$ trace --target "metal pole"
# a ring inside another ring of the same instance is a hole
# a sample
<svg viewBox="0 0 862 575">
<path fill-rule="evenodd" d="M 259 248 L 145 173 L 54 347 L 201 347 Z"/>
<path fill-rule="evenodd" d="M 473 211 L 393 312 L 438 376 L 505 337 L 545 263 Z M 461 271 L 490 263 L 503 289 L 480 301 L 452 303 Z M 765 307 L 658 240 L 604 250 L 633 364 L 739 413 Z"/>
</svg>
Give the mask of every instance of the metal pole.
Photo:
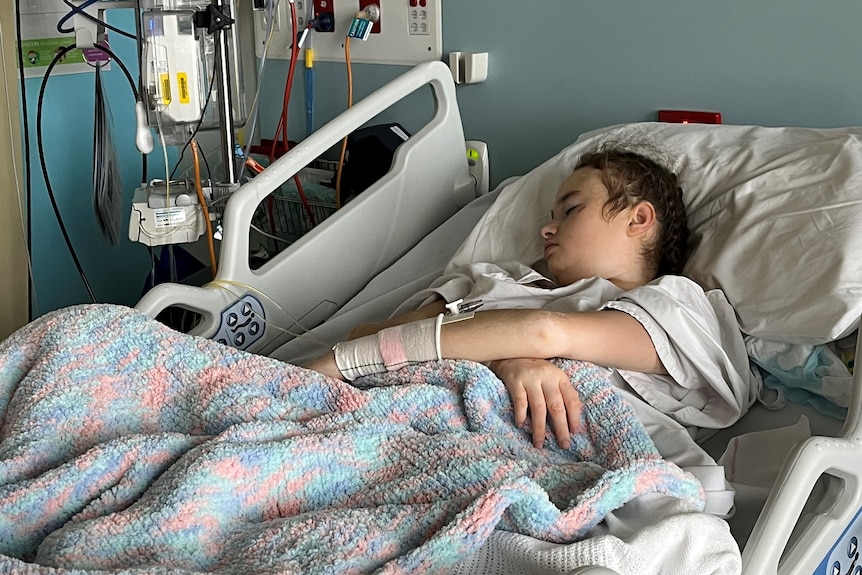
<svg viewBox="0 0 862 575">
<path fill-rule="evenodd" d="M 217 98 L 222 144 L 222 155 L 225 183 L 232 184 L 238 183 L 238 176 L 234 159 L 235 149 L 237 143 L 233 127 L 232 98 L 230 86 L 230 70 L 228 58 L 228 36 L 226 32 L 230 26 L 218 29 L 214 32 Z M 213 4 L 220 13 L 226 4 L 221 0 L 213 0 Z M 234 17 L 232 9 L 227 16 Z"/>
</svg>

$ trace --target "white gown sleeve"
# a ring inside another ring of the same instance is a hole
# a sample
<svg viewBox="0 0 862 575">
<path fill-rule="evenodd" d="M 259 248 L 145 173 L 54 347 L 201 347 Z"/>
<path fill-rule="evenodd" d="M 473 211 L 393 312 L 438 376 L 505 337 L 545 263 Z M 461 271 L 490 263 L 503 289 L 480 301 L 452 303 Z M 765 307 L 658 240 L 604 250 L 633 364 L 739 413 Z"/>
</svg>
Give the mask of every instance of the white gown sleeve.
<svg viewBox="0 0 862 575">
<path fill-rule="evenodd" d="M 745 414 L 757 395 L 759 380 L 754 376 L 734 312 L 721 290 L 705 292 L 691 280 L 678 276 L 666 276 L 648 284 L 625 293 L 617 299 L 606 303 L 601 308 L 623 311 L 638 320 L 650 335 L 668 376 L 657 376 L 621 370 L 620 374 L 645 401 L 684 425 L 708 428 L 723 428 L 732 424 Z"/>
<path fill-rule="evenodd" d="M 518 308 L 538 308 L 543 306 L 545 302 L 553 298 L 551 291 L 533 286 L 534 282 L 549 281 L 531 267 L 517 262 L 501 262 L 499 263 L 476 263 L 461 267 L 438 278 L 430 286 L 411 297 L 394 311 L 394 316 L 411 311 L 436 299 L 442 299 L 449 303 L 458 299 L 470 300 L 481 299 L 485 302 L 484 309 L 495 307 Z"/>
<path fill-rule="evenodd" d="M 464 298 L 472 291 L 476 279 L 466 269 L 445 274 L 436 280 L 428 287 L 410 297 L 391 314 L 394 317 L 414 310 L 436 299 L 442 299 L 449 302 Z"/>
</svg>

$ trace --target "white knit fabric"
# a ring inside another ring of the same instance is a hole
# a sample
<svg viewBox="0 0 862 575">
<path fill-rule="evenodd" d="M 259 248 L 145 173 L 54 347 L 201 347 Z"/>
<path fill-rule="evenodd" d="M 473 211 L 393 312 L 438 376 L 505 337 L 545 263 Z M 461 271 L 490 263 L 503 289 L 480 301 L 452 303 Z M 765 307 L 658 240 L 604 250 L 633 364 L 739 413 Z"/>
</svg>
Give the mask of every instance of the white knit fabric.
<svg viewBox="0 0 862 575">
<path fill-rule="evenodd" d="M 544 575 L 567 573 L 584 566 L 604 567 L 622 575 L 736 575 L 741 574 L 741 553 L 725 522 L 711 515 L 690 511 L 682 501 L 659 495 L 639 497 L 609 516 L 594 531 L 591 538 L 566 545 L 552 544 L 514 533 L 495 531 L 483 547 L 452 570 L 449 575 Z"/>
</svg>

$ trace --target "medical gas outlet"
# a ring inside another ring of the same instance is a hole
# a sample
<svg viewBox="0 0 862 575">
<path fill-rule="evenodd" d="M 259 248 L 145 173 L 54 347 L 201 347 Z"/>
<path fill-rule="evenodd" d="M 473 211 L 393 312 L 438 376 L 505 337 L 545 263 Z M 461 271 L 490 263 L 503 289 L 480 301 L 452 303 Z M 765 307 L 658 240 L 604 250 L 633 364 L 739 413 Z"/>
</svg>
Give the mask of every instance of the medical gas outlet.
<svg viewBox="0 0 862 575">
<path fill-rule="evenodd" d="M 334 0 L 313 0 L 313 27 L 316 32 L 331 33 L 335 32 L 335 16 L 333 6 Z"/>
</svg>

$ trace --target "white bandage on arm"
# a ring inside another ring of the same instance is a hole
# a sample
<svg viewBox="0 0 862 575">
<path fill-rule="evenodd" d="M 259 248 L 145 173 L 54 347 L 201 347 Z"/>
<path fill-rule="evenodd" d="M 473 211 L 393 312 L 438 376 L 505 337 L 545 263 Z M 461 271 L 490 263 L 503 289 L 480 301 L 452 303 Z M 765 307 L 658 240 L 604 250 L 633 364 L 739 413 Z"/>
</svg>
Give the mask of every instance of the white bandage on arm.
<svg viewBox="0 0 862 575">
<path fill-rule="evenodd" d="M 443 314 L 436 317 L 386 328 L 376 334 L 337 344 L 334 348 L 336 366 L 348 382 L 361 376 L 397 370 L 409 364 L 441 359 L 440 350 L 440 330 Z"/>
<path fill-rule="evenodd" d="M 336 366 L 347 381 L 352 381 L 358 377 L 385 371 L 385 366 L 383 358 L 379 350 L 377 333 L 337 344 L 333 348 Z"/>
</svg>

